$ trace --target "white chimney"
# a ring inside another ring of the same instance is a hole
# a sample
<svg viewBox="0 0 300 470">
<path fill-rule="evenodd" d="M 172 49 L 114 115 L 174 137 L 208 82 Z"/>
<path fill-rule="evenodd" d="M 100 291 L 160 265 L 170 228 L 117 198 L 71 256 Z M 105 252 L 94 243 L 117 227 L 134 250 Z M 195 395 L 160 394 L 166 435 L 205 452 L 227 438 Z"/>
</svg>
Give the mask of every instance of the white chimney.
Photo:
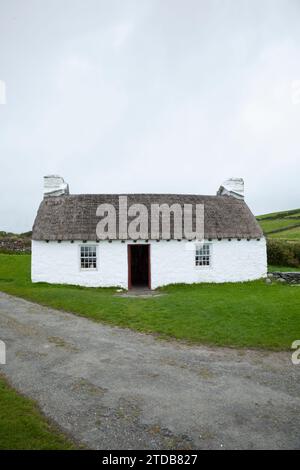
<svg viewBox="0 0 300 470">
<path fill-rule="evenodd" d="M 217 195 L 222 195 L 220 196 L 226 195 L 234 197 L 238 199 L 244 199 L 244 180 L 241 178 L 230 178 L 224 182 L 220 187 L 217 193 Z"/>
<path fill-rule="evenodd" d="M 55 175 L 47 175 L 49 176 L 44 176 L 44 197 L 49 197 L 65 195 L 69 194 L 69 187 L 62 177 Z"/>
</svg>

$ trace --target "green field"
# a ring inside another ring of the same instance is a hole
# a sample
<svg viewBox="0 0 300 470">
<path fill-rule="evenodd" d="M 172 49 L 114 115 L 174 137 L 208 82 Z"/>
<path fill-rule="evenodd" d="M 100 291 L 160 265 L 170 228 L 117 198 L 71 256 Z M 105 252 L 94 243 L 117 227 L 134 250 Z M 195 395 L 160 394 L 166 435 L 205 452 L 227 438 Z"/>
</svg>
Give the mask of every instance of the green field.
<svg viewBox="0 0 300 470">
<path fill-rule="evenodd" d="M 35 402 L 19 394 L 7 384 L 3 377 L 0 376 L 0 450 L 67 450 L 75 448 L 73 444 L 47 421 L 37 408 Z"/>
<path fill-rule="evenodd" d="M 259 215 L 258 214 L 257 219 L 261 220 L 268 219 L 272 219 L 272 218 L 276 219 L 286 217 L 295 217 L 300 216 L 300 209 L 294 209 L 292 210 L 280 211 L 276 212 Z"/>
<path fill-rule="evenodd" d="M 296 220 L 297 219 L 275 219 L 271 220 L 265 220 L 259 221 L 260 224 L 265 234 L 273 231 L 276 230 L 283 229 L 287 230 L 292 226 L 290 225 L 295 225 L 299 224 L 300 227 L 300 219 Z"/>
<path fill-rule="evenodd" d="M 300 338 L 300 287 L 275 282 L 268 286 L 263 280 L 243 283 L 174 285 L 161 289 L 163 296 L 144 299 L 140 298 L 127 298 L 115 296 L 116 288 L 89 288 L 61 285 L 52 285 L 44 283 L 32 284 L 30 280 L 30 255 L 0 255 L 0 290 L 55 308 L 72 312 L 95 321 L 132 328 L 139 331 L 154 333 L 164 338 L 170 337 L 200 344 L 287 350 L 295 339 Z"/>
<path fill-rule="evenodd" d="M 295 210 L 272 213 L 258 216 L 257 215 L 257 219 L 264 232 L 267 237 L 281 239 L 291 241 L 300 241 L 300 209 L 293 209 Z"/>
<path fill-rule="evenodd" d="M 300 226 L 294 228 L 288 229 L 282 232 L 275 233 L 271 233 L 267 234 L 267 237 L 273 238 L 286 240 L 289 241 L 300 241 Z"/>
</svg>

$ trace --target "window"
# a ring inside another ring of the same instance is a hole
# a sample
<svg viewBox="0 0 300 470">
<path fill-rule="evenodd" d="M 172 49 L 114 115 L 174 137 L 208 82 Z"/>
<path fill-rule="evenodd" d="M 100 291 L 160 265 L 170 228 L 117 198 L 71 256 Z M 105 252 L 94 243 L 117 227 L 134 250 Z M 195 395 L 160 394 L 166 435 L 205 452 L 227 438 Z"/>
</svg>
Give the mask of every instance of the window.
<svg viewBox="0 0 300 470">
<path fill-rule="evenodd" d="M 210 266 L 211 264 L 211 245 L 209 244 L 204 244 L 196 246 L 195 259 L 195 265 L 198 266 Z"/>
<path fill-rule="evenodd" d="M 95 246 L 81 246 L 80 249 L 80 263 L 81 269 L 96 269 L 97 267 L 97 247 Z"/>
</svg>

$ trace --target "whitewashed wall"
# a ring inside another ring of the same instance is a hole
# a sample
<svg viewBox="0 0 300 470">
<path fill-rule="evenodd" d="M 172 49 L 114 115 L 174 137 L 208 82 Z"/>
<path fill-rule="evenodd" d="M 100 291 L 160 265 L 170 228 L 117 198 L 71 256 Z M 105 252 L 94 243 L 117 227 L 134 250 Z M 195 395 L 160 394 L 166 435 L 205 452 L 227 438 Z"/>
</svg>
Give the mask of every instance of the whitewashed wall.
<svg viewBox="0 0 300 470">
<path fill-rule="evenodd" d="M 243 240 L 239 241 L 235 240 L 224 240 L 211 242 L 211 266 L 195 266 L 195 258 L 194 243 L 190 242 L 181 242 L 173 241 L 153 244 L 152 249 L 152 282 L 154 287 L 164 284 L 186 282 L 184 283 L 205 282 L 231 282 L 251 280 L 265 276 L 267 271 L 266 252 L 266 246 L 265 239 L 260 239 L 260 241 L 254 240 Z"/>
<path fill-rule="evenodd" d="M 211 242 L 212 246 L 212 262 L 210 267 L 195 267 L 195 261 L 194 242 L 167 241 L 151 242 L 151 284 L 152 288 L 171 283 L 220 282 L 231 282 L 253 280 L 265 276 L 267 271 L 266 250 L 265 238 L 258 240 L 243 240 L 239 241 L 232 239 L 232 241 L 224 240 Z M 32 241 L 32 282 L 62 283 L 89 286 L 115 286 L 128 287 L 127 243 L 102 241 L 97 244 L 98 266 L 97 271 L 80 270 L 80 242 L 69 243 L 65 241 L 59 242 Z"/>
</svg>

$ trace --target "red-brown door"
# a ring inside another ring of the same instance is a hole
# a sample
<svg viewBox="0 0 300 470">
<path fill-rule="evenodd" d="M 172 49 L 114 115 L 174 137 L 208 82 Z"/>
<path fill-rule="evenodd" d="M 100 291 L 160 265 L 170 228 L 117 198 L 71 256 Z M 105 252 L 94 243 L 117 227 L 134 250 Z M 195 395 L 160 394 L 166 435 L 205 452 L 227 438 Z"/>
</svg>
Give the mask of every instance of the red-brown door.
<svg viewBox="0 0 300 470">
<path fill-rule="evenodd" d="M 129 244 L 128 247 L 128 289 L 135 287 L 147 287 L 151 290 L 151 276 L 150 253 L 150 245 L 142 244 Z"/>
</svg>

